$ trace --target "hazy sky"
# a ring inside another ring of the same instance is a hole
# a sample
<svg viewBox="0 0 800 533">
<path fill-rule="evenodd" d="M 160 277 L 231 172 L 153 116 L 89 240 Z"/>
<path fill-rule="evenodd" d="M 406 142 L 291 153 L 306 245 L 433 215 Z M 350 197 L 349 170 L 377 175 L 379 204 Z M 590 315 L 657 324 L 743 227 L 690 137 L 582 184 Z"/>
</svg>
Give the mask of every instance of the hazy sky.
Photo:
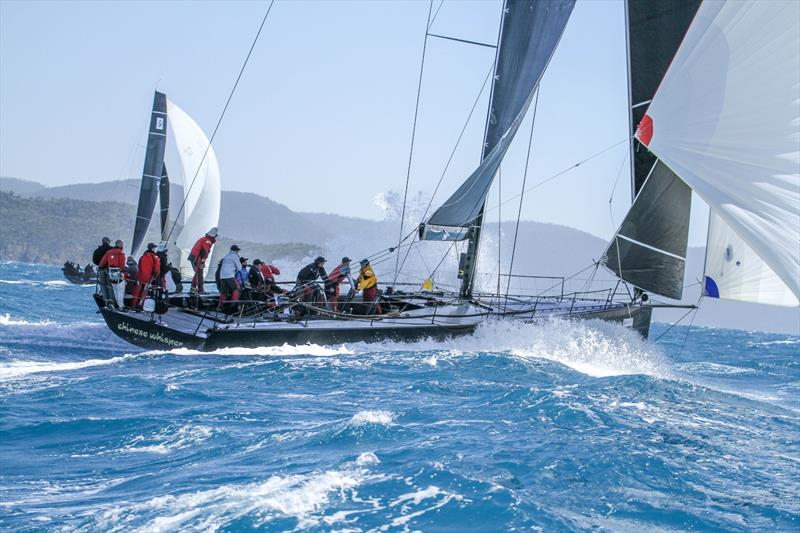
<svg viewBox="0 0 800 533">
<path fill-rule="evenodd" d="M 1 0 L 0 5 L 0 174 L 54 185 L 140 177 L 153 90 L 162 90 L 210 135 L 267 6 L 267 2 L 57 2 Z M 383 215 L 374 198 L 388 191 L 402 191 L 405 182 L 428 1 L 277 1 L 214 143 L 225 189 L 260 193 L 300 211 L 324 211 L 377 219 Z M 624 139 L 627 134 L 624 18 L 622 1 L 579 0 L 554 58 L 542 82 L 528 180 L 529 186 Z M 410 184 L 410 193 L 432 194 L 493 59 L 494 50 L 429 37 Z M 609 238 L 630 203 L 628 148 L 622 145 L 526 195 L 522 218 L 565 224 Z M 496 42 L 501 1 L 443 1 L 431 32 L 489 43 Z M 478 162 L 488 100 L 485 90 L 436 199 L 443 201 Z M 501 195 L 504 200 L 519 193 L 531 122 L 527 119 L 503 165 Z M 691 245 L 704 244 L 706 209 L 693 213 Z M 516 217 L 516 199 L 499 209 L 504 220 Z M 611 210 L 608 202 L 618 174 L 619 181 Z M 174 176 L 177 164 L 168 152 L 168 166 Z M 498 187 L 494 187 L 489 203 L 498 204 Z M 488 214 L 496 220 L 498 208 Z"/>
</svg>

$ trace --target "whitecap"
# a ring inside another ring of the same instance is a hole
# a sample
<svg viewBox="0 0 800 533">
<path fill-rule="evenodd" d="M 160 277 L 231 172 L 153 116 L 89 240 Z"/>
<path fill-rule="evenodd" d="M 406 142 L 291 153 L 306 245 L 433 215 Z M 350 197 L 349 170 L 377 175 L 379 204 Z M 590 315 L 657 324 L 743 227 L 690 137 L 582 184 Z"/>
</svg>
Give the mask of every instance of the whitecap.
<svg viewBox="0 0 800 533">
<path fill-rule="evenodd" d="M 134 526 L 144 531 L 179 530 L 216 530 L 244 517 L 252 518 L 257 529 L 278 518 L 292 518 L 296 520 L 298 530 L 320 524 L 323 518 L 320 514 L 325 508 L 333 495 L 341 495 L 356 488 L 369 478 L 369 471 L 362 466 L 350 463 L 339 469 L 300 475 L 273 476 L 263 481 L 241 484 L 227 484 L 212 489 L 155 497 L 140 503 L 120 502 L 98 514 L 96 525 L 99 529 L 126 529 Z"/>
<path fill-rule="evenodd" d="M 395 415 L 391 411 L 381 410 L 365 410 L 357 412 L 350 420 L 350 424 L 354 426 L 360 426 L 369 424 L 390 426 L 395 420 Z"/>
</svg>

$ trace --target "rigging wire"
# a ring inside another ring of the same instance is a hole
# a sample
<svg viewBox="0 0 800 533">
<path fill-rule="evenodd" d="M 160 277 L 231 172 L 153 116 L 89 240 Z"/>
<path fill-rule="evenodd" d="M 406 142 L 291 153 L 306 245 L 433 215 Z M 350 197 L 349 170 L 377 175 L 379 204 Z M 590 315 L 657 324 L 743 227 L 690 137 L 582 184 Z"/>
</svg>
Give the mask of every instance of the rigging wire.
<svg viewBox="0 0 800 533">
<path fill-rule="evenodd" d="M 520 193 L 503 200 L 502 205 L 520 197 L 520 196 L 537 188 L 545 184 L 594 159 L 604 154 L 620 145 L 628 141 L 630 137 L 627 137 L 623 139 L 566 168 L 538 182 Z M 464 223 L 474 221 L 477 217 L 477 215 Z M 492 211 L 496 208 L 493 207 L 486 210 L 486 212 Z"/>
<path fill-rule="evenodd" d="M 427 32 L 430 32 L 431 29 L 439 13 L 439 12 L 443 6 L 444 0 L 441 0 L 437 9 L 433 16 L 430 20 L 429 24 L 427 28 Z"/>
<path fill-rule="evenodd" d="M 532 116 L 528 148 L 524 170 L 519 203 L 513 242 L 512 251 L 509 268 L 509 273 L 506 290 L 506 300 L 510 289 L 511 277 L 513 273 L 513 267 L 517 242 L 522 208 L 523 204 L 525 188 L 529 167 L 534 129 L 539 96 L 541 86 L 541 82 L 537 87 Z"/>
<path fill-rule="evenodd" d="M 433 0 L 430 0 L 425 33 L 418 84 L 414 117 L 412 129 L 411 142 L 408 161 L 406 179 L 400 223 L 400 227 L 398 239 L 398 246 L 401 241 L 403 235 L 408 192 L 413 155 L 416 131 L 422 83 L 424 71 L 425 58 L 427 49 L 428 32 L 431 22 L 431 17 L 433 4 Z M 394 282 L 396 282 L 400 259 L 400 251 L 398 250 L 395 267 Z"/>
<path fill-rule="evenodd" d="M 166 239 L 168 242 L 172 235 L 194 184 L 215 138 L 229 105 L 242 77 L 249 60 L 261 34 L 268 17 L 276 0 L 270 0 L 269 4 L 260 25 L 238 74 L 225 104 L 210 138 L 193 178 L 188 188 L 184 193 L 184 197 L 179 209 L 175 214 L 175 218 Z"/>
<path fill-rule="evenodd" d="M 480 90 L 473 103 L 472 107 L 464 124 L 442 172 L 438 180 L 432 195 L 421 218 L 421 222 L 425 220 L 435 197 L 458 148 L 478 104 L 494 69 L 494 60 L 484 80 Z M 407 251 L 397 271 L 401 271 L 407 260 L 409 251 Z"/>
</svg>

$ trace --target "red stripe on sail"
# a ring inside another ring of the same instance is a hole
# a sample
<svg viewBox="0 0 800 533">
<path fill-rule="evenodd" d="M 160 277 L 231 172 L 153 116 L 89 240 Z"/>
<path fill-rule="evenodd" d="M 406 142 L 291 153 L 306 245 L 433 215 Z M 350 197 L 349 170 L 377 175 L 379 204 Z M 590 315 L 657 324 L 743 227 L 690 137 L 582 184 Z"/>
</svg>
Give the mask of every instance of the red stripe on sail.
<svg viewBox="0 0 800 533">
<path fill-rule="evenodd" d="M 636 130 L 635 136 L 640 142 L 648 147 L 653 135 L 653 123 L 652 119 L 649 115 L 645 114 L 642 119 Z"/>
</svg>

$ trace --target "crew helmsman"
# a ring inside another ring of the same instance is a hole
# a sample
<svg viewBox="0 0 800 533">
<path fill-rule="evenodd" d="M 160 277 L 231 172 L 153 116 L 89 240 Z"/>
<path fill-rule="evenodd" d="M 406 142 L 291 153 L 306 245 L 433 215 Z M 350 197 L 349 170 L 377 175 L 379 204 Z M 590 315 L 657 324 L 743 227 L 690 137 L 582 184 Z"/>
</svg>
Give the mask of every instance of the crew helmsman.
<svg viewBox="0 0 800 533">
<path fill-rule="evenodd" d="M 100 260 L 99 267 L 106 270 L 111 289 L 116 303 L 116 307 L 121 310 L 124 308 L 124 298 L 125 286 L 123 274 L 126 266 L 126 261 L 123 249 L 123 241 L 117 240 L 114 247 L 108 250 Z"/>
<path fill-rule="evenodd" d="M 144 299 L 142 296 L 146 296 L 151 285 L 156 284 L 160 287 L 160 282 L 159 278 L 161 266 L 160 260 L 156 253 L 157 245 L 151 242 L 147 244 L 147 251 L 144 252 L 139 260 L 135 286 L 132 299 L 131 308 L 138 310 L 140 301 Z"/>
<path fill-rule="evenodd" d="M 378 280 L 368 260 L 365 259 L 360 262 L 360 270 L 357 289 L 362 291 L 362 297 L 365 304 L 366 310 L 365 314 L 372 314 L 376 312 L 381 315 L 381 308 L 380 303 L 376 301 L 378 297 Z"/>
<path fill-rule="evenodd" d="M 203 281 L 204 279 L 204 270 L 206 262 L 210 257 L 213 246 L 216 241 L 218 231 L 218 227 L 213 227 L 202 237 L 196 242 L 191 251 L 188 259 L 194 271 L 194 276 L 192 280 L 192 292 L 201 293 L 205 293 Z"/>
</svg>

